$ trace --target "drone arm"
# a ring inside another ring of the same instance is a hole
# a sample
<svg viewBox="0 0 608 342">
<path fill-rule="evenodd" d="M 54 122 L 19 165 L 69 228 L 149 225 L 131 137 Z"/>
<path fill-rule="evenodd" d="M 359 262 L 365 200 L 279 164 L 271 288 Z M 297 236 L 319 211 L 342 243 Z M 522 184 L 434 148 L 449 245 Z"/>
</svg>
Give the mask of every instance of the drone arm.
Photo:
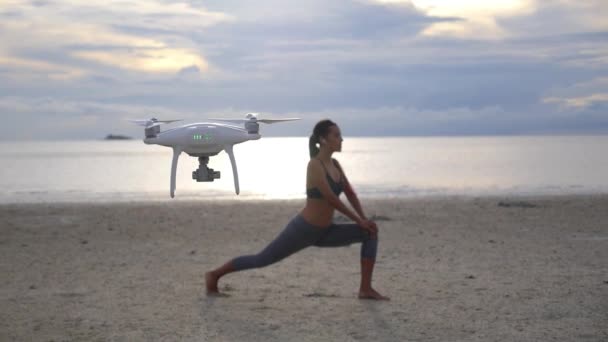
<svg viewBox="0 0 608 342">
<path fill-rule="evenodd" d="M 177 164 L 179 156 L 182 152 L 180 148 L 174 146 L 173 151 L 173 155 L 171 169 L 170 193 L 171 198 L 174 198 L 174 194 L 176 186 L 176 174 Z"/>
<path fill-rule="evenodd" d="M 233 172 L 233 176 L 235 189 L 236 194 L 238 195 L 240 191 L 239 186 L 238 174 L 237 167 L 233 151 L 233 145 L 226 145 L 224 149 L 229 156 L 231 163 Z"/>
</svg>

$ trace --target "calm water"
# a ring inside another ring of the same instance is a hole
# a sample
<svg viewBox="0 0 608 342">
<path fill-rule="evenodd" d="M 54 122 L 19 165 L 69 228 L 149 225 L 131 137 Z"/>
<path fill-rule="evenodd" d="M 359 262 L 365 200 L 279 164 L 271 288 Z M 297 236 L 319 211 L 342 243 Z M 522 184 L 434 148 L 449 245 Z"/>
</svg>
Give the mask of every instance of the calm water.
<svg viewBox="0 0 608 342">
<path fill-rule="evenodd" d="M 335 155 L 342 164 L 348 177 L 361 197 L 404 197 L 434 195 L 524 195 L 608 193 L 608 136 L 533 136 L 529 137 L 371 138 L 345 138 L 343 152 Z M 171 148 L 145 145 L 139 140 L 127 141 L 13 142 L 0 142 L 0 203 L 19 202 L 169 200 Z M 308 156 L 307 138 L 265 138 L 234 146 L 240 178 L 241 199 L 271 199 L 304 198 L 305 172 Z M 210 167 L 223 173 L 220 179 L 212 183 L 197 183 L 191 179 L 191 172 L 198 167 L 197 159 L 182 154 L 178 164 L 176 201 L 198 199 L 235 199 L 230 161 L 224 152 L 210 160 Z"/>
</svg>

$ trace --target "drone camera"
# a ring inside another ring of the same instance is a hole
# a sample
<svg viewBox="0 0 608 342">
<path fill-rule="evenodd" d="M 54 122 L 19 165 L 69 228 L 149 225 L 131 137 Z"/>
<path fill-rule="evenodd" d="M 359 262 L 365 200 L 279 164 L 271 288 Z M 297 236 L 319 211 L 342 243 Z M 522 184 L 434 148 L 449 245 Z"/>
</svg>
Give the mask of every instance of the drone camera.
<svg viewBox="0 0 608 342">
<path fill-rule="evenodd" d="M 212 169 L 205 167 L 200 167 L 200 168 L 192 172 L 192 179 L 197 181 L 198 182 L 211 182 L 215 180 L 220 178 L 220 171 L 215 171 Z"/>
</svg>

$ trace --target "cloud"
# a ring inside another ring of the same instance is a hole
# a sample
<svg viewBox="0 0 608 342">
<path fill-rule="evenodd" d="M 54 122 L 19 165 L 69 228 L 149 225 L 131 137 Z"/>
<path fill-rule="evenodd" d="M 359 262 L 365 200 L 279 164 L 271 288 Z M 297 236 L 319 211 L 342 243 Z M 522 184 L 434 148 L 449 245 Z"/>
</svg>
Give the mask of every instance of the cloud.
<svg viewBox="0 0 608 342">
<path fill-rule="evenodd" d="M 66 65 L 55 64 L 50 62 L 26 58 L 4 57 L 0 55 L 0 74 L 5 74 L 5 77 L 10 78 L 10 74 L 21 77 L 27 77 L 28 75 L 43 74 L 49 78 L 57 80 L 63 80 L 82 77 L 86 72 L 82 69 Z"/>
<path fill-rule="evenodd" d="M 608 21 L 606 21 L 606 13 L 608 13 L 608 2 L 601 0 L 588 0 L 584 1 L 568 0 L 560 0 L 538 1 L 539 9 L 537 13 L 537 18 L 541 19 L 537 26 L 542 22 L 544 23 L 544 31 L 548 31 L 554 34 L 575 33 L 594 31 L 603 31 L 608 29 Z M 546 16 L 551 16 L 551 20 L 544 20 Z"/>
<path fill-rule="evenodd" d="M 9 67 L 16 66 L 43 73 L 49 71 L 61 74 L 65 77 L 80 77 L 95 66 L 77 61 L 88 61 L 126 70 L 151 73 L 177 72 L 185 67 L 195 66 L 203 71 L 209 67 L 205 59 L 184 34 L 184 30 L 193 27 L 202 28 L 215 25 L 226 20 L 231 20 L 229 16 L 182 4 L 166 4 L 147 1 L 120 2 L 116 1 L 89 1 L 85 3 L 74 1 L 50 2 L 26 2 L 14 1 L 5 5 L 0 9 L 19 8 L 18 12 L 12 11 L 10 15 L 5 15 L 1 25 L 0 38 L 3 42 L 3 46 L 0 50 L 0 64 Z M 150 38 L 133 33 L 120 31 L 117 25 L 126 21 L 133 25 L 145 25 L 149 28 L 172 29 L 172 35 L 158 36 Z M 35 57 L 37 51 L 50 51 L 59 57 L 53 64 Z M 78 71 L 73 70 L 73 64 L 82 64 Z M 69 73 L 65 69 L 71 69 Z"/>
<path fill-rule="evenodd" d="M 432 37 L 448 37 L 464 39 L 497 40 L 508 38 L 513 38 L 580 33 L 592 31 L 604 31 L 608 29 L 608 22 L 605 15 L 608 10 L 608 2 L 601 0 L 578 1 L 574 0 L 500 0 L 491 1 L 473 0 L 453 1 L 449 0 L 369 0 L 374 2 L 390 6 L 399 5 L 410 6 L 430 17 L 452 19 L 447 21 L 431 23 L 421 31 L 421 36 Z"/>
<path fill-rule="evenodd" d="M 499 18 L 525 16 L 534 12 L 536 6 L 534 0 L 496 0 L 492 1 L 474 0 L 453 1 L 445 0 L 374 0 L 375 2 L 387 5 L 393 5 L 398 4 L 411 6 L 417 10 L 433 18 L 449 18 L 453 20 L 432 23 L 422 30 L 420 35 L 430 37 L 439 37 L 443 36 L 472 39 L 500 39 L 508 36 L 509 32 L 499 24 Z"/>
<path fill-rule="evenodd" d="M 464 1 L 455 6 L 453 1 L 409 1 L 390 3 L 367 0 L 306 1 L 295 5 L 278 0 L 249 1 L 223 0 L 172 2 L 136 0 L 119 2 L 23 1 L 2 2 L 0 12 L 0 115 L 10 117 L 11 124 L 0 128 L 0 138 L 17 137 L 20 131 L 36 131 L 38 136 L 84 138 L 112 133 L 141 134 L 140 130 L 123 122 L 124 118 L 153 116 L 196 120 L 214 116 L 242 117 L 248 110 L 274 116 L 301 116 L 306 120 L 280 128 L 268 127 L 264 130 L 273 135 L 309 133 L 310 125 L 323 116 L 336 117 L 350 135 L 499 134 L 562 131 L 582 132 L 604 126 L 607 88 L 603 80 L 608 77 L 606 41 L 608 34 L 605 23 L 597 19 L 606 7 L 601 1 L 574 2 L 562 1 Z M 37 122 L 34 130 L 28 121 Z"/>
<path fill-rule="evenodd" d="M 137 136 L 141 134 L 141 128 L 131 124 L 128 119 L 150 118 L 154 117 L 170 119 L 180 118 L 193 120 L 198 114 L 194 111 L 175 110 L 171 108 L 139 104 L 135 105 L 110 103 L 104 103 L 93 101 L 79 101 L 63 100 L 50 97 L 24 97 L 6 96 L 0 98 L 0 113 L 10 124 L 10 129 L 0 134 L 0 140 L 25 139 L 64 139 L 68 137 L 72 139 L 99 139 L 110 133 L 122 133 Z"/>
<path fill-rule="evenodd" d="M 264 135 L 309 135 L 315 123 L 323 118 L 330 118 L 340 126 L 344 137 L 361 136 L 448 136 L 479 135 L 566 134 L 586 132 L 597 133 L 608 132 L 608 117 L 604 114 L 592 112 L 584 113 L 557 113 L 553 111 L 541 110 L 534 112 L 513 111 L 497 106 L 491 106 L 479 108 L 457 107 L 434 110 L 403 106 L 370 108 L 345 107 L 313 112 L 287 112 L 286 116 L 303 118 L 303 121 L 280 127 L 264 127 Z"/>
<path fill-rule="evenodd" d="M 608 104 L 608 77 L 599 77 L 592 80 L 573 84 L 565 87 L 561 87 L 553 90 L 548 95 L 543 98 L 543 103 L 553 104 L 557 104 L 561 109 L 565 110 L 572 109 L 581 110 L 603 103 Z"/>
<path fill-rule="evenodd" d="M 163 72 L 174 73 L 188 67 L 195 67 L 199 70 L 206 70 L 208 66 L 207 62 L 202 58 L 196 54 L 182 49 L 153 48 L 151 49 L 138 49 L 135 51 L 124 49 L 120 49 L 123 51 L 77 51 L 72 54 L 74 57 L 86 59 L 100 63 L 125 69 L 146 72 Z"/>
<path fill-rule="evenodd" d="M 595 93 L 590 95 L 577 97 L 565 98 L 550 97 L 542 99 L 544 103 L 555 103 L 561 106 L 566 107 L 581 109 L 586 108 L 592 105 L 599 103 L 608 103 L 608 93 Z"/>
</svg>

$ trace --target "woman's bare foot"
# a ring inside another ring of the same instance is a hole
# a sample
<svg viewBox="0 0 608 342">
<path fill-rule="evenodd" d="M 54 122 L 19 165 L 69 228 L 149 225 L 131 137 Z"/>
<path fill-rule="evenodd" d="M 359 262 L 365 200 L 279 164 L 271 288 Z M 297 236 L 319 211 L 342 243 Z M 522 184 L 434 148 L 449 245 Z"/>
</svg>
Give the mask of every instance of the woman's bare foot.
<svg viewBox="0 0 608 342">
<path fill-rule="evenodd" d="M 390 300 L 390 298 L 382 295 L 376 291 L 372 288 L 368 289 L 370 290 L 360 290 L 359 293 L 358 298 L 361 299 L 382 300 Z"/>
<path fill-rule="evenodd" d="M 218 285 L 217 287 L 218 280 L 219 278 L 212 272 L 206 272 L 205 275 L 206 287 L 206 291 L 207 295 L 217 295 L 219 294 Z"/>
</svg>

